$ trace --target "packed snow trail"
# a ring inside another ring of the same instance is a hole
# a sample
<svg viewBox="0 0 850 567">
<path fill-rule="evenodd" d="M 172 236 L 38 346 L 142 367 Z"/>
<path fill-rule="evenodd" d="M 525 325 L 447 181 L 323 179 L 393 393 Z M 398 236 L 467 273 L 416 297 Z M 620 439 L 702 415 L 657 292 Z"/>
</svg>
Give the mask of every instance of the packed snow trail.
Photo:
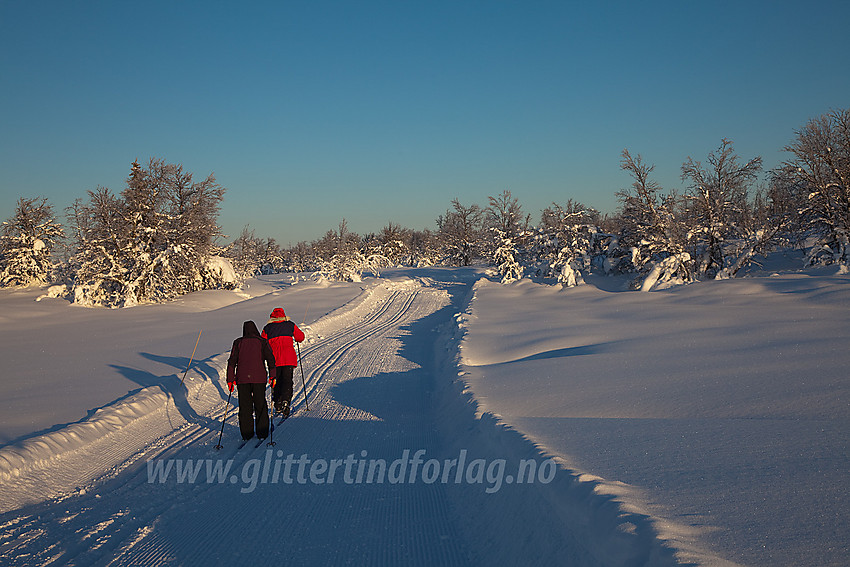
<svg viewBox="0 0 850 567">
<path fill-rule="evenodd" d="M 257 561 L 296 564 L 467 564 L 471 553 L 456 537 L 457 529 L 442 484 L 345 484 L 340 477 L 332 484 L 267 483 L 250 490 L 235 476 L 219 483 L 174 470 L 165 482 L 151 481 L 147 461 L 163 463 L 170 459 L 187 466 L 192 462 L 224 466 L 232 459 L 232 471 L 243 471 L 250 459 L 283 459 L 277 455 L 310 455 L 312 459 L 343 459 L 350 454 L 395 460 L 407 449 L 426 450 L 429 456 L 438 454 L 430 394 L 433 378 L 418 362 L 427 362 L 427 355 L 415 362 L 398 354 L 405 328 L 447 306 L 447 292 L 409 284 L 375 291 L 373 300 L 340 316 L 354 321 L 302 348 L 311 412 L 304 410 L 304 392 L 296 386 L 294 415 L 275 431 L 276 447 L 254 449 L 251 443 L 237 453 L 238 433 L 233 410 L 225 428 L 222 452 L 211 449 L 217 440 L 220 405 L 203 418 L 162 437 L 115 474 L 81 494 L 35 505 L 0 518 L 0 558 L 4 564 L 80 564 L 107 563 L 116 565 L 199 564 L 231 558 L 243 564 Z M 322 323 L 312 329 L 322 335 Z"/>
<path fill-rule="evenodd" d="M 118 553 L 114 564 L 150 564 L 187 561 L 205 563 L 231 557 L 243 563 L 267 562 L 278 563 L 464 564 L 466 555 L 461 545 L 435 546 L 433 542 L 451 538 L 453 531 L 450 515 L 437 486 L 399 487 L 388 491 L 386 485 L 348 485 L 337 479 L 334 484 L 286 483 L 282 474 L 278 483 L 258 483 L 253 491 L 242 483 L 195 487 L 206 494 L 197 494 L 158 515 L 154 525 L 144 527 L 138 538 Z M 296 413 L 276 431 L 276 447 L 253 449 L 251 443 L 234 456 L 234 470 L 242 470 L 251 459 L 280 463 L 289 455 L 309 455 L 312 459 L 344 459 L 347 455 L 391 449 L 395 442 L 404 447 L 433 447 L 433 434 L 423 407 L 425 398 L 416 395 L 426 375 L 394 352 L 393 343 L 400 327 L 436 310 L 446 301 L 442 293 L 419 293 L 415 288 L 396 290 L 376 301 L 377 308 L 343 330 L 302 351 L 312 411 L 308 413 L 303 405 L 303 392 L 296 391 Z M 332 391 L 349 381 L 374 379 L 384 373 L 409 382 L 413 388 L 374 390 L 365 398 L 359 393 L 370 385 L 355 386 L 356 397 L 368 405 L 368 397 L 380 400 L 373 412 L 340 396 L 332 396 Z M 375 415 L 396 404 L 407 406 L 403 414 L 411 418 L 388 421 Z M 194 537 L 184 537 L 186 518 L 196 518 Z M 234 426 L 226 434 L 230 445 L 237 445 Z M 375 545 L 376 527 L 386 531 L 380 534 L 381 545 Z M 403 400 L 393 399 L 406 389 L 409 395 Z M 404 432 L 396 440 L 391 430 Z"/>
</svg>

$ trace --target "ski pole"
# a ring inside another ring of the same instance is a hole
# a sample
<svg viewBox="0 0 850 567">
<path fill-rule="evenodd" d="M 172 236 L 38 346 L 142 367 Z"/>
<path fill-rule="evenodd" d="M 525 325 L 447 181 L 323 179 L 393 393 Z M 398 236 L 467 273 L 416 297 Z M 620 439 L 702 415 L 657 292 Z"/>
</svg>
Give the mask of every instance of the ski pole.
<svg viewBox="0 0 850 567">
<path fill-rule="evenodd" d="M 225 423 L 230 401 L 232 394 L 232 390 L 230 390 L 227 401 L 225 411 L 222 422 L 222 426 L 221 428 L 219 441 L 215 448 L 215 449 L 220 450 L 222 447 L 221 442 L 223 433 L 224 425 Z"/>
<path fill-rule="evenodd" d="M 196 341 L 196 344 L 189 362 L 181 380 L 181 385 L 182 385 L 188 372 L 189 368 L 190 368 L 201 336 L 202 330 L 201 330 Z"/>
<path fill-rule="evenodd" d="M 272 407 L 273 406 L 269 405 L 269 409 L 268 411 L 272 414 L 270 418 L 270 441 L 266 445 L 274 447 L 276 444 L 273 439 L 273 434 L 275 426 L 274 421 L 274 415 L 272 411 Z"/>
<path fill-rule="evenodd" d="M 302 379 L 302 387 L 304 394 L 306 411 L 310 411 L 307 395 L 306 388 L 305 378 L 304 377 L 303 362 L 300 350 L 300 343 L 294 340 L 298 353 L 298 362 L 301 369 Z"/>
</svg>

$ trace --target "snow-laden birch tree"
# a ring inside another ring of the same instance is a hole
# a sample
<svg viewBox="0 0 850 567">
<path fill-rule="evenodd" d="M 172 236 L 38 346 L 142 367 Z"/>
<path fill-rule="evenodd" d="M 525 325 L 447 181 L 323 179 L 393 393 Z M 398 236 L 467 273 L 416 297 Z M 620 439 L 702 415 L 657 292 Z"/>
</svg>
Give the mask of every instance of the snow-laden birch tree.
<svg viewBox="0 0 850 567">
<path fill-rule="evenodd" d="M 520 280 L 524 275 L 524 270 L 517 258 L 519 252 L 514 238 L 500 228 L 492 227 L 497 236 L 496 241 L 496 246 L 493 256 L 493 261 L 501 277 L 501 283 L 506 284 Z"/>
<path fill-rule="evenodd" d="M 71 260 L 75 275 L 73 284 L 75 302 L 88 305 L 117 306 L 131 306 L 143 302 L 163 301 L 191 291 L 213 287 L 228 287 L 235 284 L 227 261 L 219 257 L 215 239 L 221 233 L 217 224 L 219 208 L 225 190 L 216 183 L 213 174 L 200 182 L 193 182 L 191 173 L 185 173 L 180 165 L 168 164 L 161 160 L 151 159 L 148 167 L 143 169 L 137 161 L 132 164 L 126 187 L 118 197 L 102 186 L 90 192 L 88 202 L 77 200 L 69 210 L 75 253 Z"/>
<path fill-rule="evenodd" d="M 52 266 L 52 251 L 62 242 L 63 234 L 61 225 L 56 221 L 52 207 L 45 198 L 19 198 L 13 216 L 2 224 L 0 231 L 0 286 L 24 286 L 42 285 L 50 281 Z"/>
<path fill-rule="evenodd" d="M 807 197 L 799 212 L 804 229 L 817 237 L 807 257 L 808 264 L 839 264 L 846 270 L 850 264 L 850 109 L 832 111 L 810 121 L 797 132 L 796 140 L 783 149 L 792 154 L 792 158 L 784 163 L 781 170 L 784 177 L 802 188 Z"/>
<path fill-rule="evenodd" d="M 762 236 L 747 226 L 748 204 L 748 190 L 762 168 L 762 157 L 756 157 L 742 164 L 734 151 L 732 142 L 724 137 L 717 151 L 709 153 L 707 167 L 689 157 L 682 167 L 682 180 L 690 183 L 690 192 L 685 195 L 686 219 L 689 228 L 688 241 L 697 276 L 714 277 L 728 277 L 730 269 L 739 269 L 742 255 L 752 257 L 753 242 L 758 242 Z"/>
<path fill-rule="evenodd" d="M 378 275 L 381 269 L 387 266 L 387 258 L 377 253 L 370 253 L 364 254 L 361 249 L 360 237 L 348 229 L 347 221 L 343 219 L 340 223 L 337 231 L 330 230 L 326 233 L 325 237 L 314 244 L 320 258 L 319 267 L 315 275 L 319 278 L 331 281 L 345 281 L 358 282 L 362 281 L 362 274 L 368 271 Z"/>
<path fill-rule="evenodd" d="M 582 271 L 589 271 L 594 257 L 598 253 L 599 231 L 597 226 L 598 212 L 572 200 L 568 200 L 564 206 L 555 203 L 543 210 L 540 223 L 534 235 L 534 256 L 537 261 L 536 272 L 543 277 L 554 277 L 563 287 L 572 287 L 583 283 Z"/>
<path fill-rule="evenodd" d="M 245 226 L 238 237 L 227 247 L 225 254 L 229 258 L 241 280 L 261 274 L 272 274 L 288 268 L 288 263 L 284 258 L 284 253 L 273 238 L 259 238 L 255 235 L 255 231 Z"/>
<path fill-rule="evenodd" d="M 488 197 L 489 204 L 484 210 L 484 224 L 488 234 L 491 238 L 491 247 L 497 247 L 501 245 L 502 234 L 517 246 L 521 247 L 525 244 L 524 239 L 529 233 L 530 216 L 524 213 L 518 199 L 514 197 L 509 190 L 504 190 L 500 195 Z"/>
<path fill-rule="evenodd" d="M 438 236 L 445 263 L 460 266 L 469 266 L 475 258 L 481 257 L 484 253 L 485 237 L 483 230 L 483 210 L 476 204 L 468 206 L 462 205 L 458 199 L 453 199 L 452 204 L 453 208 L 437 218 Z"/>
<path fill-rule="evenodd" d="M 617 193 L 621 202 L 620 221 L 620 245 L 631 252 L 622 261 L 640 274 L 635 286 L 647 291 L 659 284 L 673 280 L 687 282 L 692 280 L 692 260 L 685 248 L 687 230 L 676 214 L 676 195 L 660 196 L 661 186 L 649 176 L 655 167 L 644 163 L 640 154 L 635 158 L 624 148 L 620 167 L 633 177 L 632 189 Z"/>
<path fill-rule="evenodd" d="M 394 222 L 389 222 L 381 231 L 377 236 L 377 246 L 375 252 L 385 257 L 390 265 L 411 265 L 411 246 L 412 230 L 404 228 Z"/>
<path fill-rule="evenodd" d="M 411 253 L 410 266 L 423 267 L 432 266 L 438 264 L 441 256 L 439 238 L 438 234 L 428 229 L 412 231 L 410 242 Z"/>
</svg>

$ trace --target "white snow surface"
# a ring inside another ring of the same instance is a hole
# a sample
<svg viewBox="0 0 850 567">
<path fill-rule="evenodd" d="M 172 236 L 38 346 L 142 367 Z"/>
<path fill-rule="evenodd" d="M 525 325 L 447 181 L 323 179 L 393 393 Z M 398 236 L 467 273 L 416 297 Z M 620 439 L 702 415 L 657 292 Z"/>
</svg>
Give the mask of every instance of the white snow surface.
<svg viewBox="0 0 850 567">
<path fill-rule="evenodd" d="M 290 276 L 264 276 L 239 292 L 211 291 L 192 294 L 170 303 L 112 310 L 83 308 L 44 295 L 44 289 L 0 290 L 0 334 L 4 357 L 0 378 L 0 563 L 7 565 L 187 565 L 217 563 L 419 565 L 846 565 L 850 552 L 850 460 L 850 381 L 846 373 L 850 276 L 822 270 L 753 273 L 747 278 L 695 284 L 646 293 L 623 291 L 619 279 L 586 277 L 586 285 L 563 289 L 522 282 L 501 286 L 476 269 L 394 270 L 356 284 L 292 283 Z M 296 369 L 294 415 L 274 429 L 275 447 L 250 443 L 239 450 L 235 394 L 228 407 L 224 371 L 227 354 L 245 319 L 262 326 L 278 305 L 306 330 L 302 369 Z M 520 485 L 519 462 L 533 463 L 539 474 Z M 391 483 L 392 465 L 381 478 L 375 461 L 408 467 Z M 213 481 L 214 469 L 229 464 L 229 473 Z M 170 462 L 170 477 L 151 476 Z M 281 474 L 289 457 L 292 476 Z M 188 361 L 202 330 L 191 366 Z"/>
</svg>

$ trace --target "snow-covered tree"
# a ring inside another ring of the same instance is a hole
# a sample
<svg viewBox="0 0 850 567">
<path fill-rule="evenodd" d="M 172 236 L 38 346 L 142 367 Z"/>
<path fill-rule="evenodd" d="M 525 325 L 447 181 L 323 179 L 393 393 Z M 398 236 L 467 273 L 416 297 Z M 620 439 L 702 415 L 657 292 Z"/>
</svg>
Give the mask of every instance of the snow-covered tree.
<svg viewBox="0 0 850 567">
<path fill-rule="evenodd" d="M 621 202 L 619 248 L 630 252 L 617 258 L 618 271 L 635 271 L 640 274 L 634 285 L 647 291 L 657 284 L 675 280 L 685 282 L 692 281 L 692 264 L 690 255 L 686 252 L 687 228 L 677 214 L 677 201 L 675 193 L 664 197 L 660 195 L 661 187 L 649 177 L 655 166 L 644 163 L 641 156 L 632 157 L 627 149 L 622 152 L 621 168 L 633 177 L 632 189 L 619 192 L 618 196 Z"/>
<path fill-rule="evenodd" d="M 515 239 L 528 230 L 530 220 L 529 216 L 524 214 L 521 206 L 517 198 L 513 197 L 509 190 L 504 190 L 499 196 L 488 196 L 489 205 L 485 210 L 485 217 L 487 226 L 498 229 L 503 234 L 509 238 Z"/>
<path fill-rule="evenodd" d="M 410 241 L 410 246 L 411 254 L 409 264 L 416 267 L 424 267 L 436 265 L 440 262 L 441 255 L 438 235 L 427 229 L 419 231 L 412 231 Z"/>
<path fill-rule="evenodd" d="M 277 273 L 285 269 L 285 261 L 283 253 L 280 247 L 273 238 L 265 238 L 262 242 L 261 248 L 263 259 L 263 263 L 260 270 L 265 275 Z"/>
<path fill-rule="evenodd" d="M 63 237 L 62 227 L 55 219 L 52 207 L 45 198 L 22 198 L 17 201 L 14 215 L 3 223 L 0 232 L 0 286 L 22 286 L 41 285 L 50 281 L 52 265 L 51 252 L 61 241 Z"/>
<path fill-rule="evenodd" d="M 152 160 L 152 169 L 156 163 L 157 169 L 161 171 L 162 178 L 159 182 L 166 196 L 165 207 L 170 244 L 172 251 L 168 256 L 167 271 L 175 281 L 170 287 L 178 294 L 217 286 L 207 278 L 199 278 L 198 268 L 207 262 L 208 258 L 218 255 L 221 251 L 215 242 L 221 235 L 221 230 L 218 224 L 218 217 L 225 190 L 216 181 L 213 175 L 199 181 L 194 181 L 192 173 L 184 172 L 181 165 L 166 164 Z M 212 265 L 217 266 L 222 262 L 215 260 Z"/>
<path fill-rule="evenodd" d="M 501 245 L 500 233 L 511 239 L 516 246 L 522 247 L 525 243 L 525 238 L 529 233 L 530 216 L 523 213 L 522 208 L 517 198 L 513 197 L 509 190 L 504 190 L 499 196 L 488 196 L 489 205 L 484 210 L 484 223 L 492 237 L 490 245 L 492 249 Z"/>
<path fill-rule="evenodd" d="M 297 281 L 300 273 L 305 272 L 312 272 L 317 269 L 318 263 L 313 248 L 306 242 L 302 241 L 284 251 L 285 271 L 295 272 Z"/>
<path fill-rule="evenodd" d="M 595 257 L 600 253 L 600 232 L 595 224 L 599 216 L 597 212 L 569 199 L 566 205 L 553 204 L 543 210 L 540 223 L 534 236 L 535 244 L 535 256 L 538 263 L 536 271 L 541 277 L 554 277 L 562 286 L 571 287 L 583 283 L 582 270 L 589 270 Z"/>
<path fill-rule="evenodd" d="M 314 244 L 320 259 L 316 277 L 332 281 L 348 281 L 357 282 L 362 281 L 362 274 L 367 271 L 377 275 L 381 269 L 389 264 L 387 258 L 378 253 L 364 253 L 360 246 L 360 239 L 358 235 L 348 230 L 347 222 L 344 218 L 340 223 L 337 231 L 331 230 L 327 232 L 325 236 Z"/>
<path fill-rule="evenodd" d="M 517 260 L 518 252 L 516 244 L 513 237 L 499 228 L 494 227 L 493 230 L 497 236 L 497 244 L 493 256 L 493 260 L 501 276 L 501 283 L 505 284 L 514 282 L 522 279 L 524 272 L 522 265 Z"/>
<path fill-rule="evenodd" d="M 712 277 L 725 277 L 728 268 L 737 262 L 740 250 L 735 249 L 735 243 L 748 235 L 748 189 L 762 167 L 762 157 L 757 157 L 741 164 L 730 140 L 723 139 L 717 151 L 709 154 L 707 167 L 689 157 L 682 167 L 682 179 L 690 183 L 690 193 L 685 195 L 689 242 L 697 275 Z"/>
<path fill-rule="evenodd" d="M 468 266 L 472 263 L 474 259 L 482 256 L 484 245 L 483 222 L 483 210 L 477 205 L 463 206 L 458 199 L 454 199 L 452 203 L 453 209 L 447 210 L 446 214 L 439 216 L 437 220 L 439 239 L 444 258 L 444 262 L 451 265 Z"/>
<path fill-rule="evenodd" d="M 803 229 L 817 237 L 807 259 L 809 263 L 841 264 L 846 269 L 850 261 L 850 109 L 832 111 L 810 121 L 798 132 L 796 140 L 783 149 L 792 154 L 792 158 L 783 164 L 781 171 L 792 187 L 800 187 L 807 197 L 800 211 Z"/>
<path fill-rule="evenodd" d="M 210 259 L 220 253 L 214 239 L 219 235 L 217 216 L 224 191 L 211 175 L 201 182 L 193 182 L 191 174 L 183 172 L 182 166 L 151 159 L 148 168 L 142 168 L 137 161 L 133 163 L 126 187 L 118 197 L 102 186 L 89 193 L 89 202 L 77 200 L 70 210 L 76 251 L 71 261 L 75 269 L 74 288 L 75 301 L 80 304 L 111 306 L 131 306 L 141 302 L 163 301 L 191 291 L 217 286 L 228 287 L 233 284 L 221 270 L 207 268 Z M 223 280 L 217 280 L 216 274 L 222 274 Z"/>
<path fill-rule="evenodd" d="M 753 204 L 754 226 L 759 227 L 778 227 L 777 236 L 773 243 L 796 247 L 800 247 L 805 241 L 807 232 L 809 232 L 808 216 L 800 213 L 808 209 L 808 191 L 805 184 L 794 176 L 790 176 L 784 168 L 780 167 L 771 172 L 767 189 L 757 191 Z"/>
<path fill-rule="evenodd" d="M 411 245 L 412 231 L 390 221 L 381 231 L 376 237 L 377 245 L 374 252 L 387 258 L 390 265 L 411 265 Z"/>
<path fill-rule="evenodd" d="M 118 198 L 106 188 L 99 187 L 89 193 L 88 203 L 78 198 L 69 209 L 70 224 L 75 251 L 70 262 L 73 275 L 74 302 L 80 304 L 89 305 L 120 306 L 124 296 L 123 292 L 126 271 L 124 253 L 127 239 L 121 218 L 121 204 Z"/>
<path fill-rule="evenodd" d="M 584 284 L 584 280 L 581 274 L 578 258 L 574 255 L 573 251 L 569 246 L 565 246 L 559 253 L 557 259 L 552 265 L 557 274 L 557 282 L 563 287 L 573 287 Z"/>
<path fill-rule="evenodd" d="M 233 264 L 236 271 L 241 280 L 261 274 L 272 274 L 286 269 L 286 263 L 283 252 L 273 238 L 260 238 L 256 236 L 254 231 L 246 225 L 239 235 L 227 249 L 226 254 Z"/>
</svg>

